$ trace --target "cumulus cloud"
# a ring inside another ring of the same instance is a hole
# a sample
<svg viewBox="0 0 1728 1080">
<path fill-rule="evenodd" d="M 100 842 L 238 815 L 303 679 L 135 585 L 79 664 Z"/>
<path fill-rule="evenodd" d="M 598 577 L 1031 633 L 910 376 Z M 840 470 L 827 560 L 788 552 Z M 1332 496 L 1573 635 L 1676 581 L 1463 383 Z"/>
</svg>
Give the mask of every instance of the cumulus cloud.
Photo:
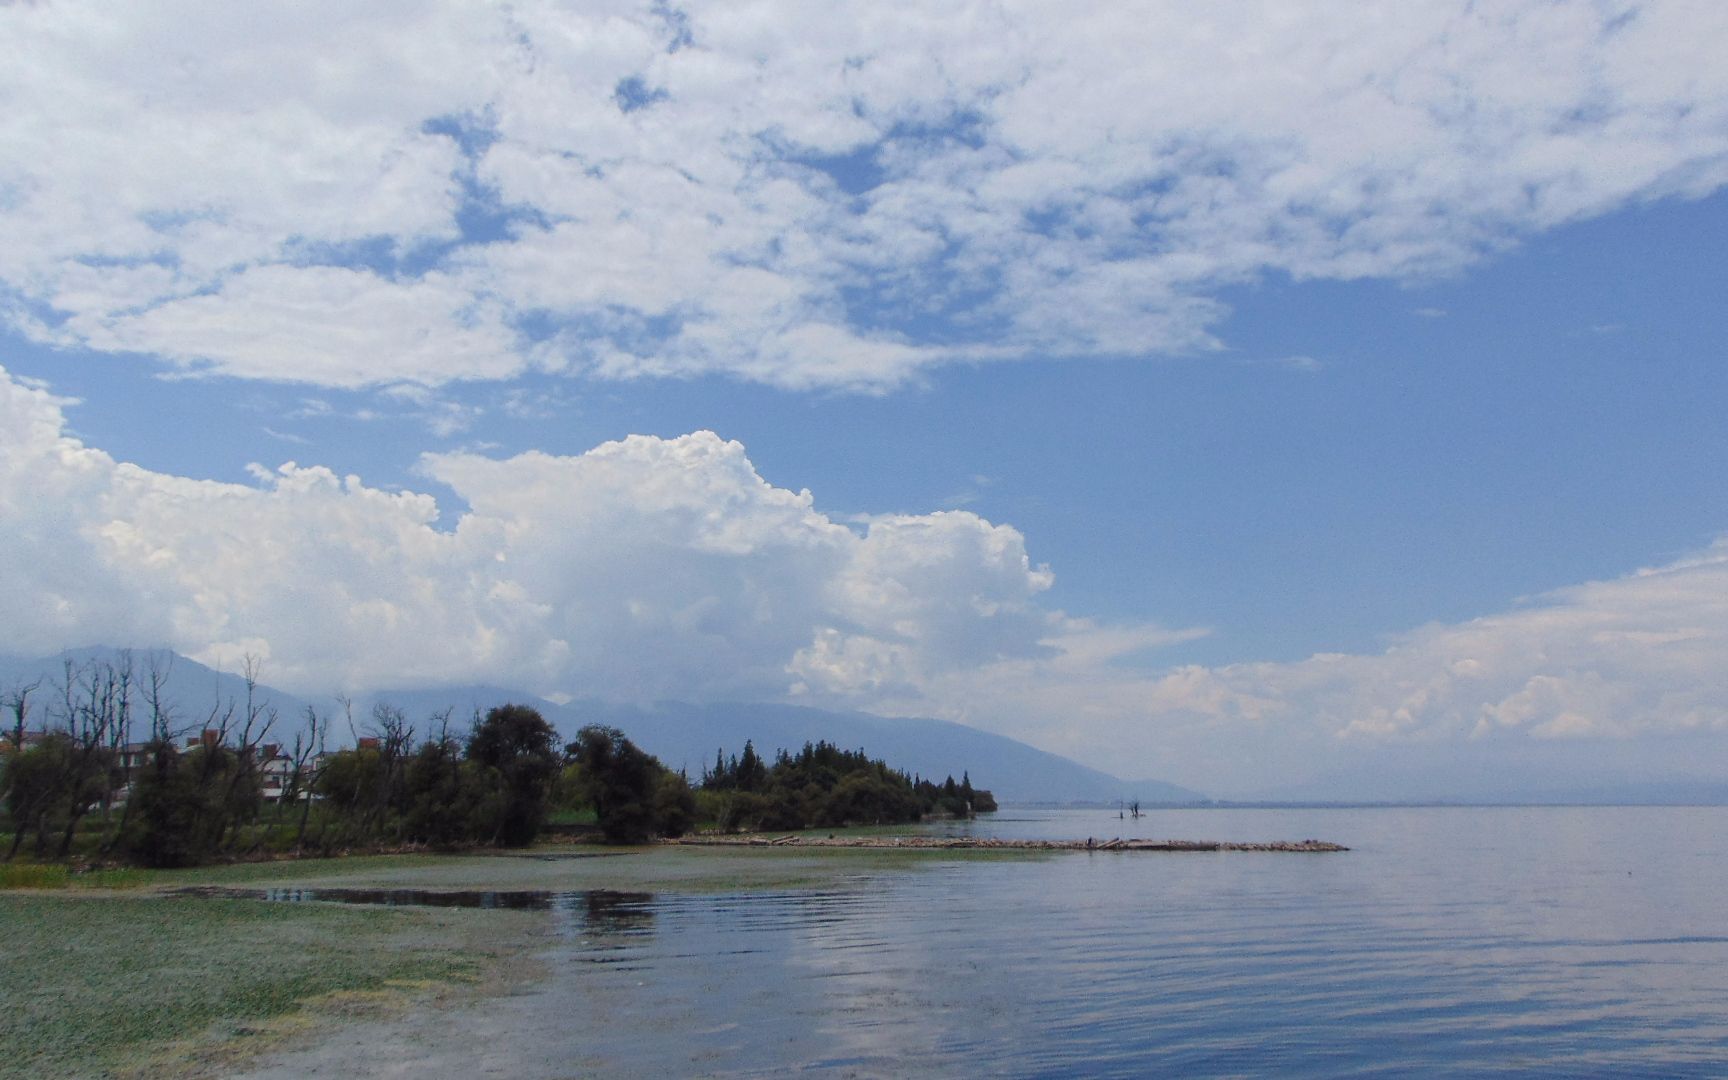
<svg viewBox="0 0 1728 1080">
<path fill-rule="evenodd" d="M 142 470 L 67 435 L 64 398 L 0 373 L 0 651 L 40 654 L 93 641 L 170 646 L 211 662 L 263 656 L 272 682 L 305 692 L 487 681 L 549 694 L 637 699 L 774 699 L 952 719 L 1012 736 L 1120 774 L 1162 776 L 1221 792 L 1253 791 L 1378 747 L 1474 748 L 1491 760 L 1514 748 L 1594 745 L 1606 761 L 1620 749 L 1728 733 L 1728 538 L 1666 565 L 1556 591 L 1497 615 L 1410 630 L 1377 654 L 1321 654 L 1299 662 L 1168 667 L 1159 652 L 1207 631 L 1102 623 L 1048 606 L 1051 570 L 1032 561 L 1018 531 L 960 510 L 842 520 L 821 511 L 810 493 L 776 487 L 756 472 L 742 446 L 704 431 L 674 439 L 633 436 L 576 456 L 427 453 L 421 473 L 453 491 L 460 505 L 443 506 L 429 493 L 382 490 L 315 465 L 254 466 L 254 485 L 218 483 Z"/>
<path fill-rule="evenodd" d="M 1055 658 L 1025 656 L 945 672 L 887 707 L 918 709 L 994 728 L 1106 768 L 1177 777 L 1216 792 L 1266 791 L 1393 751 L 1486 768 L 1511 759 L 1542 761 L 1541 743 L 1558 756 L 1566 743 L 1591 748 L 1584 758 L 1600 769 L 1637 756 L 1675 774 L 1711 770 L 1694 757 L 1700 736 L 1718 749 L 1728 728 L 1728 687 L 1721 661 L 1728 653 L 1728 538 L 1694 555 L 1624 576 L 1560 589 L 1506 612 L 1455 624 L 1433 624 L 1399 635 L 1382 653 L 1320 654 L 1298 662 L 1187 666 L 1149 672 L 1112 663 L 1136 645 L 1134 635 L 1069 633 Z M 1446 791 L 1444 780 L 1423 791 Z"/>
<path fill-rule="evenodd" d="M 427 454 L 419 468 L 466 504 L 451 514 L 425 493 L 384 491 L 318 466 L 253 467 L 256 485 L 215 483 L 161 474 L 121 462 L 66 435 L 63 399 L 0 374 L 0 608 L 0 651 L 38 653 L 87 642 L 162 643 L 206 660 L 252 653 L 267 659 L 272 682 L 309 691 L 477 681 L 515 683 L 540 692 L 640 699 L 781 697 L 796 682 L 805 693 L 850 693 L 863 682 L 830 656 L 892 655 L 907 680 L 1048 650 L 1042 642 L 1057 615 L 1038 606 L 1051 574 L 1031 562 L 1019 532 L 961 511 L 841 524 L 818 510 L 810 493 L 776 488 L 756 473 L 742 446 L 705 431 L 674 439 L 634 436 L 570 458 L 530 453 L 502 460 L 469 453 Z"/>
<path fill-rule="evenodd" d="M 40 340 L 146 353 L 192 370 L 343 386 L 504 378 L 533 365 L 614 378 L 722 373 L 784 386 L 883 389 L 940 362 L 1142 354 L 1211 348 L 1221 286 L 1275 271 L 1299 278 L 1410 277 L 1449 271 L 1532 233 L 1644 199 L 1702 196 L 1728 181 L 1728 73 L 1717 54 L 1728 29 L 1728 8 L 1683 0 L 1619 4 L 1423 2 L 1389 12 L 1279 0 L 1091 7 L 739 4 L 683 11 L 659 3 L 338 5 L 269 11 L 187 1 L 171 13 L 84 3 L 0 7 L 12 59 L 0 73 L 0 276 L 11 326 Z"/>
<path fill-rule="evenodd" d="M 1490 739 L 1510 732 L 1544 739 L 1590 736 L 1625 738 L 1649 733 L 1728 730 L 1728 683 L 1719 675 L 1720 660 L 1728 648 L 1728 539 L 1693 556 L 1623 577 L 1565 588 L 1512 611 L 1457 624 L 1428 626 L 1405 634 L 1381 655 L 1320 655 L 1296 664 L 1250 664 L 1172 675 L 1162 682 L 1170 706 L 1217 717 L 1268 718 L 1293 715 L 1338 739 Z"/>
</svg>

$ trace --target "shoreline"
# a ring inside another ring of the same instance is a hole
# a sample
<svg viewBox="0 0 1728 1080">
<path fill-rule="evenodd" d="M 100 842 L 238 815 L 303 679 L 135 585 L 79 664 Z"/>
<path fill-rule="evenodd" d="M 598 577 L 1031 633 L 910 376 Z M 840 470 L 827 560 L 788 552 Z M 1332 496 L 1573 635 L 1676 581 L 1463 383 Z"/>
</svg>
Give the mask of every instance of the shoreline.
<svg viewBox="0 0 1728 1080">
<path fill-rule="evenodd" d="M 733 836 L 698 835 L 660 841 L 667 846 L 729 847 L 846 848 L 884 850 L 1112 851 L 1331 853 L 1349 851 L 1349 847 L 1320 840 L 1250 842 L 1128 839 L 1045 840 L 927 836 L 817 837 L 799 834 L 741 834 Z"/>
</svg>

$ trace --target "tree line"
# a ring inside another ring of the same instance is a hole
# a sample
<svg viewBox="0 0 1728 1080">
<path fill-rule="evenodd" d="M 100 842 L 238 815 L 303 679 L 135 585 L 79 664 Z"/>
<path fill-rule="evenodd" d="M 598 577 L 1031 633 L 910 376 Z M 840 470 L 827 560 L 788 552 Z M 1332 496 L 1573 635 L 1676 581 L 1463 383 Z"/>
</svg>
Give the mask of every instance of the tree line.
<svg viewBox="0 0 1728 1080">
<path fill-rule="evenodd" d="M 450 710 L 434 715 L 421 735 L 402 710 L 380 702 L 365 721 L 355 722 L 351 702 L 338 699 L 355 745 L 329 753 L 332 717 L 310 706 L 291 742 L 272 741 L 281 718 L 259 693 L 256 661 L 245 662 L 243 692 L 190 719 L 176 716 L 164 693 L 170 662 L 152 655 L 141 665 L 124 652 L 117 661 L 68 662 L 44 702 L 41 683 L 17 687 L 2 699 L 9 723 L 0 744 L 0 801 L 11 836 L 2 856 L 11 861 L 27 846 L 36 858 L 66 858 L 75 854 L 167 867 L 273 852 L 325 853 L 358 847 L 516 845 L 530 843 L 542 830 L 563 763 L 552 727 L 532 708 L 507 704 L 474 717 L 465 735 L 452 731 Z M 34 711 L 42 722 L 31 731 Z"/>
<path fill-rule="evenodd" d="M 962 817 L 998 809 L 991 792 L 973 788 L 967 773 L 958 784 L 950 775 L 940 784 L 899 771 L 859 750 L 845 750 L 825 741 L 806 743 L 796 755 L 782 749 L 769 765 L 747 741 L 741 756 L 727 757 L 719 750 L 713 767 L 704 769 L 696 799 L 703 817 L 725 831 L 791 830 L 863 824 L 882 825 L 914 822 L 931 815 Z"/>
<path fill-rule="evenodd" d="M 276 738 L 280 717 L 259 692 L 257 662 L 245 662 L 243 692 L 189 718 L 176 715 L 164 692 L 171 659 L 122 653 L 117 661 L 66 662 L 59 682 L 15 687 L 0 699 L 7 725 L 0 733 L 0 832 L 12 833 L 1 857 L 66 858 L 75 854 L 166 867 L 271 853 L 318 853 L 412 847 L 522 846 L 535 841 L 554 814 L 590 820 L 606 842 L 627 844 L 680 835 L 701 824 L 730 831 L 909 822 L 934 813 L 959 816 L 996 809 L 988 791 L 974 790 L 968 776 L 938 784 L 902 773 L 864 754 L 820 742 L 765 762 L 748 742 L 741 757 L 718 756 L 696 787 L 613 728 L 589 725 L 561 748 L 554 728 L 533 707 L 507 704 L 473 716 L 465 732 L 453 728 L 450 709 L 431 715 L 422 731 L 399 709 L 381 702 L 357 722 L 351 701 L 337 699 L 353 745 L 329 752 L 334 717 L 309 706 L 291 741 Z"/>
</svg>

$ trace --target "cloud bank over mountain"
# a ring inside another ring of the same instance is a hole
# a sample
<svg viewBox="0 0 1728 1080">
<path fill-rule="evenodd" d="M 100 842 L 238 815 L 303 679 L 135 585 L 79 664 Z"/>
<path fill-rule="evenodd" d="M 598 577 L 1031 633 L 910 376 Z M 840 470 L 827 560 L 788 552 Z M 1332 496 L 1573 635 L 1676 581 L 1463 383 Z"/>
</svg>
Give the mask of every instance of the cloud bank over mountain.
<svg viewBox="0 0 1728 1080">
<path fill-rule="evenodd" d="M 1609 761 L 1628 745 L 1681 748 L 1683 739 L 1728 728 L 1728 540 L 1660 567 L 1561 590 L 1499 615 L 1407 632 L 1381 653 L 1167 670 L 1146 664 L 1159 648 L 1203 631 L 1097 623 L 1044 603 L 1053 572 L 1033 560 L 1019 531 L 961 510 L 843 521 L 819 510 L 812 494 L 777 488 L 758 474 L 741 446 L 704 431 L 671 440 L 636 436 L 576 456 L 425 454 L 420 468 L 467 504 L 451 509 L 425 493 L 384 491 L 314 465 L 258 469 L 250 487 L 167 475 L 117 461 L 67 434 L 66 403 L 44 387 L 3 376 L 0 391 L 0 652 L 39 654 L 90 642 L 161 645 L 232 668 L 246 652 L 265 659 L 268 681 L 304 693 L 488 681 L 536 691 L 640 701 L 773 699 L 954 719 L 1014 737 L 1118 774 L 1158 775 L 1227 795 L 1372 747 L 1420 745 L 1502 748 L 1539 742 L 1585 744 Z"/>
<path fill-rule="evenodd" d="M 146 9 L 67 3 L 0 7 L 10 58 L 0 76 L 0 293 L 11 329 L 40 342 L 146 355 L 181 371 L 354 388 L 506 379 L 531 370 L 610 378 L 720 373 L 784 387 L 884 390 L 941 363 L 1182 353 L 1215 347 L 1223 287 L 1266 278 L 1405 280 L 1452 272 L 1529 234 L 1647 199 L 1702 196 L 1728 181 L 1728 10 L 1718 3 L 1412 3 L 1389 8 L 1244 0 L 1210 5 L 1039 6 L 749 3 L 685 10 L 660 3 L 368 4 L 272 11 L 196 2 Z"/>
</svg>

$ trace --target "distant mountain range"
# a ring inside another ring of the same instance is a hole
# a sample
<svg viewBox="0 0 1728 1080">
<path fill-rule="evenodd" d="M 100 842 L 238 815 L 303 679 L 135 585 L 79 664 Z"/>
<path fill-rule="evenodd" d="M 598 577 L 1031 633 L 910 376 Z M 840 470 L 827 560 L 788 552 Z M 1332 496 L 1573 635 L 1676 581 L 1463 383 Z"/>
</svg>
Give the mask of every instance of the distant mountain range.
<svg viewBox="0 0 1728 1080">
<path fill-rule="evenodd" d="M 363 732 L 373 703 L 383 701 L 403 709 L 424 735 L 427 718 L 444 709 L 453 709 L 452 724 L 465 730 L 471 713 L 507 702 L 533 704 L 566 738 L 593 722 L 615 727 L 674 769 L 684 768 L 694 780 L 719 752 L 738 754 L 749 739 L 764 756 L 822 739 L 848 749 L 862 749 L 897 769 L 935 779 L 965 774 L 1004 802 L 1105 802 L 1136 799 L 1146 804 L 1204 802 L 1201 793 L 1158 780 L 1126 781 L 1011 739 L 938 719 L 887 717 L 779 704 L 662 702 L 647 707 L 584 699 L 561 705 L 507 688 L 480 686 L 382 692 L 354 700 L 354 733 L 331 700 L 311 701 L 262 685 L 259 692 L 278 712 L 277 736 L 286 743 L 300 730 L 308 703 L 332 718 L 331 745 L 347 744 Z M 241 698 L 245 681 L 234 672 L 219 672 L 184 657 L 158 651 L 155 656 L 168 673 L 163 691 L 181 727 L 198 727 L 217 701 Z M 49 707 L 66 660 L 112 662 L 120 656 L 117 649 L 92 647 L 45 658 L 0 657 L 0 694 L 19 684 L 40 680 L 33 711 Z M 134 650 L 134 666 L 141 675 L 151 653 Z"/>
<path fill-rule="evenodd" d="M 331 721 L 330 746 L 347 745 L 365 731 L 374 701 L 400 706 L 424 736 L 432 714 L 450 708 L 453 728 L 464 732 L 474 711 L 510 701 L 533 705 L 568 739 L 586 723 L 614 726 L 673 768 L 684 768 L 694 780 L 722 749 L 727 755 L 740 753 L 747 739 L 764 755 L 821 740 L 864 751 L 896 768 L 935 779 L 969 773 L 973 782 L 1011 803 L 1194 803 L 1208 801 L 1201 793 L 1160 780 L 1126 781 L 1011 739 L 942 720 L 886 717 L 779 704 L 662 702 L 647 707 L 584 699 L 561 705 L 504 687 L 477 686 L 385 692 L 355 699 L 352 731 L 332 698 L 306 699 L 263 685 L 259 695 L 278 710 L 277 740 L 291 742 L 310 703 Z M 1232 794 L 1235 801 L 1259 803 L 1459 803 L 1728 805 L 1728 779 L 1675 775 L 1629 761 L 1612 773 L 1581 761 L 1552 766 L 1513 756 L 1516 746 L 1501 749 L 1498 761 L 1470 755 L 1475 748 L 1428 746 L 1381 750 L 1328 773 L 1257 792 Z M 204 723 L 216 702 L 243 698 L 245 682 L 237 672 L 219 672 L 189 659 L 160 651 L 155 654 L 168 673 L 163 693 L 181 728 L 192 729 Z M 0 696 L 21 684 L 39 680 L 32 711 L 38 721 L 54 698 L 64 662 L 114 661 L 120 653 L 113 648 L 88 648 L 43 658 L 0 657 Z M 134 665 L 141 679 L 151 653 L 133 650 Z M 1700 751 L 1701 765 L 1712 757 Z"/>
</svg>

